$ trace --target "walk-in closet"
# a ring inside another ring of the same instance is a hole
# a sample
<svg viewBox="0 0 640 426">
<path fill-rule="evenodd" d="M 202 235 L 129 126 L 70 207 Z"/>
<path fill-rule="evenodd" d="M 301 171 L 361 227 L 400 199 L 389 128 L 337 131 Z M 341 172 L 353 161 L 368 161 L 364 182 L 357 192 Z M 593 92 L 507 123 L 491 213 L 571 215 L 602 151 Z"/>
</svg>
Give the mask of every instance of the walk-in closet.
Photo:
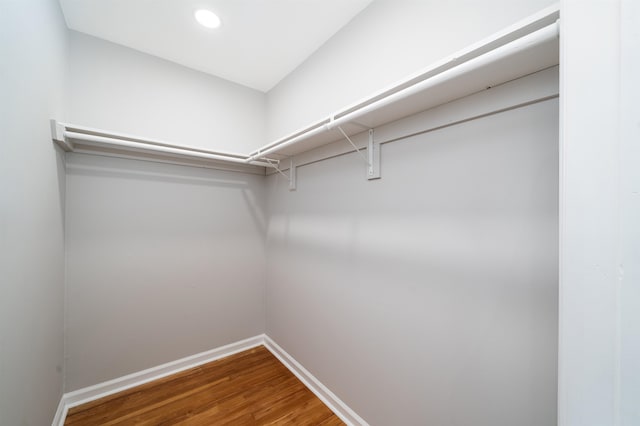
<svg viewBox="0 0 640 426">
<path fill-rule="evenodd" d="M 640 423 L 640 298 L 639 175 L 640 6 L 631 0 L 503 0 L 438 2 L 407 0 L 244 0 L 162 1 L 2 0 L 0 14 L 1 196 L 0 425 L 206 424 L 628 426 Z"/>
</svg>

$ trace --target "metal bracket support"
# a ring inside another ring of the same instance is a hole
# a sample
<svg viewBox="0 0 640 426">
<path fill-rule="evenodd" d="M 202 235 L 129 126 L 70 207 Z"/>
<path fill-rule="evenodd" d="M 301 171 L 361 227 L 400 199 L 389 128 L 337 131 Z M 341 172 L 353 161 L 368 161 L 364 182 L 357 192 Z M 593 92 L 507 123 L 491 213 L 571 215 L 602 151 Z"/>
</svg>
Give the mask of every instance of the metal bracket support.
<svg viewBox="0 0 640 426">
<path fill-rule="evenodd" d="M 344 131 L 339 125 L 338 129 L 355 150 L 363 159 L 368 165 L 368 160 L 362 152 L 352 140 Z"/>
<path fill-rule="evenodd" d="M 374 129 L 369 129 L 369 137 L 367 151 L 368 158 L 367 177 L 368 180 L 381 179 L 380 166 L 380 143 L 374 141 Z"/>
<path fill-rule="evenodd" d="M 283 172 L 275 163 L 268 158 L 264 158 L 271 166 L 273 168 L 289 182 L 289 190 L 292 191 L 296 190 L 296 168 L 291 157 L 290 161 L 290 166 L 288 175 Z"/>
<path fill-rule="evenodd" d="M 367 157 L 363 153 L 343 130 L 339 125 L 338 129 L 346 139 L 353 147 L 358 154 L 362 156 L 367 165 L 367 180 L 381 179 L 380 168 L 380 143 L 376 143 L 374 140 L 374 129 L 369 129 L 369 139 L 367 149 Z"/>
<path fill-rule="evenodd" d="M 289 176 L 289 191 L 295 191 L 297 188 L 297 167 L 294 163 L 293 158 L 290 159 Z"/>
</svg>

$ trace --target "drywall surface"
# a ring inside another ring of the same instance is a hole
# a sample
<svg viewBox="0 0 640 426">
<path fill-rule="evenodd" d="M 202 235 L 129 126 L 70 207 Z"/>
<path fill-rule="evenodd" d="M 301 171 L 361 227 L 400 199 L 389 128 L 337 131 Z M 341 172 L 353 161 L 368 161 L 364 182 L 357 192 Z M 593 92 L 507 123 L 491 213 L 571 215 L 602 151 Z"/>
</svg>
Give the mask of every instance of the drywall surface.
<svg viewBox="0 0 640 426">
<path fill-rule="evenodd" d="M 264 177 L 245 174 L 79 154 L 67 154 L 67 286 L 66 290 L 67 376 L 66 391 L 71 391 L 250 337 L 264 332 Z"/>
<path fill-rule="evenodd" d="M 274 174 L 268 178 L 267 279 L 267 333 L 371 425 L 520 425 L 527 426 L 552 425 L 556 423 L 558 215 L 558 100 L 553 99 L 382 145 L 382 180 L 366 181 L 362 159 L 352 153 L 297 168 L 297 190 L 289 193 L 286 180 Z"/>
<path fill-rule="evenodd" d="M 275 140 L 328 115 L 408 76 L 423 68 L 552 4 L 554 0 L 494 0 L 481 2 L 474 0 L 459 0 L 450 2 L 409 0 L 376 0 L 352 20 L 302 64 L 267 93 L 267 133 L 269 141 Z"/>
<path fill-rule="evenodd" d="M 56 0 L 3 1 L 0 7 L 0 121 L 2 153 L 0 157 L 0 425 L 40 426 L 51 423 L 63 389 L 63 355 L 64 223 L 64 167 L 62 159 L 50 140 L 49 117 L 64 117 L 63 104 L 67 49 L 67 36 L 63 18 Z"/>
<path fill-rule="evenodd" d="M 640 38 L 640 3 L 632 0 L 622 0 L 620 12 L 620 144 L 620 220 L 621 257 L 620 292 L 620 368 L 618 372 L 620 379 L 620 417 L 622 426 L 632 426 L 640 423 L 640 247 L 640 167 L 640 106 L 638 102 L 640 98 Z"/>
<path fill-rule="evenodd" d="M 158 139 L 179 144 L 230 152 L 247 153 L 265 143 L 265 97 L 264 93 L 218 78 L 112 43 L 70 30 L 70 108 L 69 119 L 71 123 Z"/>
<path fill-rule="evenodd" d="M 586 1 L 567 0 L 562 2 L 561 39 L 561 116 L 560 242 L 559 419 L 560 426 L 640 425 L 640 197 L 640 108 L 637 101 L 640 96 L 640 28 L 640 5 L 634 0 Z M 598 52 L 598 60 L 593 62 L 593 52 Z M 599 31 L 593 31 L 595 21 Z"/>
</svg>

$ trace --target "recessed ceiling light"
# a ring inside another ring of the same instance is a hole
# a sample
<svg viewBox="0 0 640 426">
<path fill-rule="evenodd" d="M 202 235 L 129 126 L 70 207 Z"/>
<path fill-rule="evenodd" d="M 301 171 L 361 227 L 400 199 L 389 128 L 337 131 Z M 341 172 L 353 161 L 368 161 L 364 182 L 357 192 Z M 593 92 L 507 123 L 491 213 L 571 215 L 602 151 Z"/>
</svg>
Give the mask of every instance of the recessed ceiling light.
<svg viewBox="0 0 640 426">
<path fill-rule="evenodd" d="M 203 26 L 207 28 L 217 28 L 221 25 L 221 21 L 219 17 L 213 12 L 205 9 L 201 9 L 196 11 L 194 15 L 196 20 Z"/>
</svg>

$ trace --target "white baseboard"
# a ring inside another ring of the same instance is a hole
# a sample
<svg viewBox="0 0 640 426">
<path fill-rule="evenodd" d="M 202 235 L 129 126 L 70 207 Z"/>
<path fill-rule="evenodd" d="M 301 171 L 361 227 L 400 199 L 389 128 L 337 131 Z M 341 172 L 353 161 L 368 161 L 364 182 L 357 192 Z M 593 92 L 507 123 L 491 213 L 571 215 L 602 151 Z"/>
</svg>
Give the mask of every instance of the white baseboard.
<svg viewBox="0 0 640 426">
<path fill-rule="evenodd" d="M 68 407 L 65 404 L 65 400 L 63 395 L 58 405 L 54 418 L 52 422 L 52 426 L 58 426 L 58 425 L 62 426 L 64 423 L 68 411 Z"/>
<path fill-rule="evenodd" d="M 265 335 L 265 347 L 269 350 L 299 379 L 343 421 L 348 425 L 353 426 L 369 426 L 368 423 L 324 385 L 289 354 L 272 340 L 271 338 Z"/>
<path fill-rule="evenodd" d="M 69 409 L 157 379 L 262 345 L 266 347 L 277 358 L 341 419 L 350 426 L 368 426 L 368 424 L 341 400 L 282 348 L 266 335 L 262 334 L 257 336 L 164 364 L 91 386 L 63 394 L 51 426 L 63 426 Z"/>
<path fill-rule="evenodd" d="M 63 426 L 67 413 L 70 408 L 119 392 L 173 374 L 237 353 L 259 346 L 264 344 L 264 334 L 250 338 L 177 360 L 91 386 L 67 393 L 63 395 L 51 426 Z"/>
</svg>

